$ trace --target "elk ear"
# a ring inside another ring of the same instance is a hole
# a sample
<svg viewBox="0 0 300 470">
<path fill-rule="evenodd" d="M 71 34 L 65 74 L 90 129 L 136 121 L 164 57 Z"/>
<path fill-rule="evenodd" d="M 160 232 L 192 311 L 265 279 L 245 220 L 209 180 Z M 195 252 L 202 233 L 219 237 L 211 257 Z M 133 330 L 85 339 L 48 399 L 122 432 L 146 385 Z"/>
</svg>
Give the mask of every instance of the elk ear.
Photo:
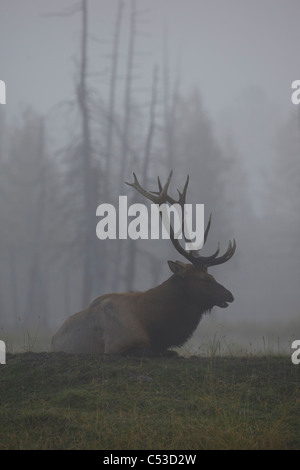
<svg viewBox="0 0 300 470">
<path fill-rule="evenodd" d="M 179 261 L 176 261 L 176 262 L 168 260 L 168 264 L 172 272 L 177 275 L 184 277 L 186 270 L 186 265 L 183 263 Z"/>
</svg>

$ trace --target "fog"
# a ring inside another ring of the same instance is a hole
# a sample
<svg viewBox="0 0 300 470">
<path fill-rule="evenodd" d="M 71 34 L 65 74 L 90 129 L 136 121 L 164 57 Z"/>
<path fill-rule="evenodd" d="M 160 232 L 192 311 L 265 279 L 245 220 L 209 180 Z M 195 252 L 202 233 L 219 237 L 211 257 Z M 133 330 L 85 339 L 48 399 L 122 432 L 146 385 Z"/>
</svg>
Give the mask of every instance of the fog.
<svg viewBox="0 0 300 470">
<path fill-rule="evenodd" d="M 190 177 L 187 202 L 204 203 L 206 221 L 212 212 L 212 226 L 203 254 L 212 254 L 220 241 L 222 253 L 234 237 L 238 245 L 232 260 L 209 271 L 233 293 L 236 301 L 225 310 L 215 307 L 210 316 L 201 321 L 191 344 L 197 345 L 207 336 L 246 345 L 274 343 L 274 350 L 288 349 L 293 339 L 299 339 L 300 221 L 300 123 L 298 106 L 291 103 L 292 80 L 300 79 L 298 57 L 300 4 L 296 1 L 196 0 L 138 0 L 126 1 L 88 0 L 86 23 L 83 14 L 85 2 L 23 0 L 0 0 L 0 79 L 6 82 L 6 105 L 0 105 L 0 228 L 0 336 L 13 351 L 22 343 L 37 348 L 48 348 L 48 338 L 68 316 L 84 308 L 96 297 L 106 292 L 145 290 L 158 284 L 171 275 L 166 260 L 180 258 L 169 241 L 99 240 L 96 236 L 96 208 L 101 203 L 117 203 L 119 195 L 127 195 L 131 203 L 139 201 L 137 193 L 125 184 L 135 172 L 150 190 L 156 190 L 157 174 L 164 182 L 173 168 L 173 179 L 170 189 L 175 198 L 177 187 L 182 189 L 187 173 Z"/>
</svg>

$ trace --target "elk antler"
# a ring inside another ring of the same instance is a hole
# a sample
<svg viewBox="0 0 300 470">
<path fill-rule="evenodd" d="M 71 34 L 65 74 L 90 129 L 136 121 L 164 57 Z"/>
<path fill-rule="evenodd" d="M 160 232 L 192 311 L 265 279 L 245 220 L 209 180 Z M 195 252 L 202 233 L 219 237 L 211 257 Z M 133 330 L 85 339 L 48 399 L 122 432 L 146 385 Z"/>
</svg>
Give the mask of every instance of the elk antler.
<svg viewBox="0 0 300 470">
<path fill-rule="evenodd" d="M 226 251 L 222 256 L 217 257 L 220 249 L 219 244 L 217 250 L 211 256 L 202 256 L 199 254 L 199 250 L 186 251 L 175 237 L 173 227 L 170 225 L 170 238 L 172 243 L 176 250 L 196 267 L 201 268 L 205 268 L 224 263 L 232 257 L 236 248 L 236 243 L 233 238 L 233 244 L 230 242 Z M 141 194 L 156 204 L 168 203 L 172 205 L 175 204 L 179 204 L 183 212 L 189 180 L 189 176 L 188 175 L 182 193 L 177 189 L 179 196 L 177 201 L 168 195 L 168 190 L 173 172 L 172 170 L 164 186 L 162 186 L 159 176 L 158 179 L 158 191 L 146 191 L 140 184 L 135 173 L 133 173 L 134 181 L 133 183 L 124 182 L 128 185 L 136 189 Z M 204 241 L 203 246 L 205 243 L 210 229 L 211 221 L 211 213 L 204 234 Z M 184 223 L 184 216 L 182 219 L 182 228 Z"/>
</svg>

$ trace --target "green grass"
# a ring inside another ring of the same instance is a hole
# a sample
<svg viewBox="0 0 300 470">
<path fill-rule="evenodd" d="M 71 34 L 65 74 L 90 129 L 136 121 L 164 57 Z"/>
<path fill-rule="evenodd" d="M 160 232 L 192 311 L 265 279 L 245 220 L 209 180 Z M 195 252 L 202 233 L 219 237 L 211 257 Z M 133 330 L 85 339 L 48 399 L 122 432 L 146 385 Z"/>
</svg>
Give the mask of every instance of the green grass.
<svg viewBox="0 0 300 470">
<path fill-rule="evenodd" d="M 124 450 L 223 449 L 300 449 L 300 367 L 292 364 L 290 357 L 270 356 L 265 357 L 157 358 L 100 358 L 53 353 L 27 353 L 8 355 L 6 365 L 0 365 L 0 449 L 120 449 Z"/>
</svg>

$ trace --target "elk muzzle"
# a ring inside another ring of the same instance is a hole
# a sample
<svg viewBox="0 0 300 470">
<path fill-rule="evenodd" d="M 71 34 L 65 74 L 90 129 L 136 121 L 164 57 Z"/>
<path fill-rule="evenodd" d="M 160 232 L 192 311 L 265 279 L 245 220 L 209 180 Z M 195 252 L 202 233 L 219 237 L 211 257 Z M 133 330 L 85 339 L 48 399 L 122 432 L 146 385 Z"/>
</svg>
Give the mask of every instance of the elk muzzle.
<svg viewBox="0 0 300 470">
<path fill-rule="evenodd" d="M 230 303 L 234 301 L 234 297 L 230 291 L 224 288 L 224 292 L 225 291 L 222 297 L 222 299 L 216 303 L 216 307 L 217 306 L 221 308 L 226 308 L 228 307 L 228 303 Z"/>
</svg>

